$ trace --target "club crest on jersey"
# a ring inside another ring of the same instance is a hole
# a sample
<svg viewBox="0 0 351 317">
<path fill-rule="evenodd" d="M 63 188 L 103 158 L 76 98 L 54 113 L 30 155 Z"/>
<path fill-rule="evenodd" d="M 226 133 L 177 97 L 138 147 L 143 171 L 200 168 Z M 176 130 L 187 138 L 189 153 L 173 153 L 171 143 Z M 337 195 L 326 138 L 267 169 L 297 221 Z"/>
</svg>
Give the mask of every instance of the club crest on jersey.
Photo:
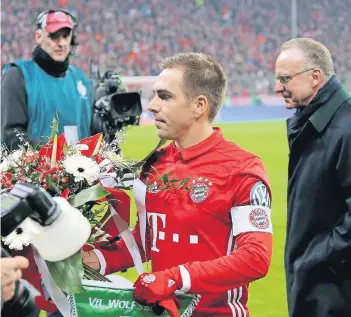
<svg viewBox="0 0 351 317">
<path fill-rule="evenodd" d="M 269 228 L 270 224 L 269 218 L 266 211 L 264 209 L 260 208 L 254 208 L 249 214 L 249 220 L 250 222 L 255 228 L 260 229 L 265 229 Z"/>
<path fill-rule="evenodd" d="M 201 177 L 200 177 L 195 180 L 192 181 L 192 184 L 190 193 L 190 197 L 193 202 L 197 203 L 201 203 L 208 197 L 210 190 L 210 186 L 212 186 L 212 182 L 210 182 L 207 178 L 205 179 Z"/>
<path fill-rule="evenodd" d="M 147 284 L 151 284 L 151 283 L 155 282 L 156 278 L 154 274 L 148 274 L 144 276 L 142 280 L 143 280 L 143 282 Z"/>
</svg>

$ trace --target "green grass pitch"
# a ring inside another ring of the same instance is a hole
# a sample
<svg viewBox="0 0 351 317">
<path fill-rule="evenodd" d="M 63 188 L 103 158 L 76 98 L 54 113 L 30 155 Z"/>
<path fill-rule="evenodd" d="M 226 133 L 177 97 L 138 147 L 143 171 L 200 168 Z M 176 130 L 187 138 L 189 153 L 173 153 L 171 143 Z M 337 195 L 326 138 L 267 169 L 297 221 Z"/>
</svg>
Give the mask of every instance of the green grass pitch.
<svg viewBox="0 0 351 317">
<path fill-rule="evenodd" d="M 273 194 L 272 207 L 272 216 L 274 235 L 274 246 L 272 263 L 267 277 L 251 284 L 249 292 L 249 308 L 251 313 L 251 317 L 288 317 L 287 312 L 283 257 L 286 221 L 286 197 L 287 175 L 288 151 L 286 136 L 285 121 L 274 121 L 270 122 L 261 122 L 239 123 L 226 124 L 220 125 L 226 138 L 231 141 L 236 143 L 245 149 L 254 153 L 261 157 L 268 172 Z M 141 126 L 126 129 L 126 139 L 123 149 L 126 158 L 140 159 L 147 155 L 152 148 L 157 144 L 158 140 L 154 126 Z M 122 273 L 123 276 L 134 281 L 137 276 L 135 269 L 129 269 L 126 273 Z M 131 213 L 132 225 L 134 225 L 136 212 L 133 204 Z"/>
</svg>

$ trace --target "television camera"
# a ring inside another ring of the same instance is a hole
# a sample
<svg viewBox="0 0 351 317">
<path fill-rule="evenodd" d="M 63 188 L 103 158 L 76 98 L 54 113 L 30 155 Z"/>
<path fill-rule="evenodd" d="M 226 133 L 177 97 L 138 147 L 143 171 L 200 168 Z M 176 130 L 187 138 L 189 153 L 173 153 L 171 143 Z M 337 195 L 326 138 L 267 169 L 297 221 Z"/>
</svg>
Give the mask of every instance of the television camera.
<svg viewBox="0 0 351 317">
<path fill-rule="evenodd" d="M 105 136 L 107 142 L 112 142 L 116 132 L 124 128 L 129 125 L 139 125 L 140 117 L 142 111 L 142 107 L 140 93 L 136 92 L 128 92 L 124 85 L 123 85 L 119 74 L 110 70 L 105 72 L 105 73 L 100 80 L 98 71 L 96 72 L 97 80 L 97 84 L 95 90 L 94 115 L 93 113 L 92 127 L 93 133 L 97 133 L 102 132 Z"/>
</svg>

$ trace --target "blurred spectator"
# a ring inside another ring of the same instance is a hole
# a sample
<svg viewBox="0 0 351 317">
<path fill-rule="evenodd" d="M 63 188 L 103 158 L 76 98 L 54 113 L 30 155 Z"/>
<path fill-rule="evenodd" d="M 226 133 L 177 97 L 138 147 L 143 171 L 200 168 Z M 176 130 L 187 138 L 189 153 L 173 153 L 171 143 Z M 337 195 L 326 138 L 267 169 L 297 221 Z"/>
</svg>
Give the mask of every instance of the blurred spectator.
<svg viewBox="0 0 351 317">
<path fill-rule="evenodd" d="M 32 50 L 33 21 L 39 12 L 48 7 L 55 8 L 64 7 L 77 15 L 81 22 L 78 38 L 80 43 L 72 62 L 88 73 L 92 57 L 101 65 L 102 70 L 112 68 L 127 76 L 152 76 L 158 73 L 158 62 L 164 57 L 169 56 L 181 51 L 200 51 L 210 54 L 223 65 L 229 78 L 228 92 L 233 96 L 248 92 L 265 93 L 272 93 L 274 64 L 281 43 L 291 38 L 290 1 L 280 0 L 250 0 L 242 1 L 220 0 L 93 0 L 3 0 L 1 11 L 2 26 L 1 33 L 2 64 L 18 59 L 29 58 Z M 313 0 L 309 1 L 298 1 L 298 37 L 311 37 L 326 44 L 333 55 L 336 71 L 343 81 L 350 82 L 351 64 L 351 21 L 349 17 L 351 13 L 351 0 Z"/>
</svg>

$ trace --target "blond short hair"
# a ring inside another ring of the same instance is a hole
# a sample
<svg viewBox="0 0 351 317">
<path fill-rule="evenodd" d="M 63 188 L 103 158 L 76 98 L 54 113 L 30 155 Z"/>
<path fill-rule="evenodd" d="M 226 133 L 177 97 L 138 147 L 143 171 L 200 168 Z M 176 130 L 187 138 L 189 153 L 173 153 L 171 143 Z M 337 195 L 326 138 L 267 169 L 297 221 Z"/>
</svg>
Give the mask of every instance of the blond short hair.
<svg viewBox="0 0 351 317">
<path fill-rule="evenodd" d="M 221 65 L 210 56 L 202 53 L 187 52 L 185 53 L 180 53 L 164 59 L 161 64 L 162 69 L 179 69 L 183 71 L 183 80 L 182 87 L 185 94 L 188 99 L 192 99 L 199 95 L 203 95 L 207 97 L 210 106 L 209 115 L 209 121 L 212 122 L 220 109 L 225 97 L 227 82 L 225 73 Z"/>
<path fill-rule="evenodd" d="M 296 38 L 288 41 L 282 44 L 281 48 L 281 52 L 285 51 L 289 49 L 297 49 L 301 51 L 310 67 L 315 67 L 320 69 L 328 80 L 334 73 L 334 67 L 332 57 L 330 51 L 321 43 L 310 38 Z"/>
</svg>

